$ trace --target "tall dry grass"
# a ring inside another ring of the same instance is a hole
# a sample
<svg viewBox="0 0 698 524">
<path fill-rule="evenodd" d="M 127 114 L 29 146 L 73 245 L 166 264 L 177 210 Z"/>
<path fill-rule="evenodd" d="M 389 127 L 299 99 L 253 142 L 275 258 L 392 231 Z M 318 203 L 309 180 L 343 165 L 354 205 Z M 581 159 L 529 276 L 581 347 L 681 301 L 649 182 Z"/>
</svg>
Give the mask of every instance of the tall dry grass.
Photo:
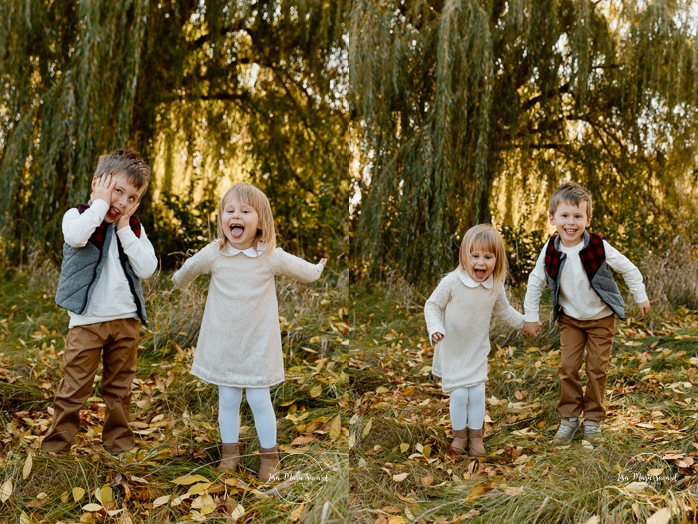
<svg viewBox="0 0 698 524">
<path fill-rule="evenodd" d="M 656 253 L 648 253 L 640 263 L 646 277 L 646 286 L 653 306 L 670 307 L 684 306 L 694 310 L 698 309 L 698 246 L 690 243 L 687 239 L 677 236 L 672 243 L 664 252 Z"/>
</svg>

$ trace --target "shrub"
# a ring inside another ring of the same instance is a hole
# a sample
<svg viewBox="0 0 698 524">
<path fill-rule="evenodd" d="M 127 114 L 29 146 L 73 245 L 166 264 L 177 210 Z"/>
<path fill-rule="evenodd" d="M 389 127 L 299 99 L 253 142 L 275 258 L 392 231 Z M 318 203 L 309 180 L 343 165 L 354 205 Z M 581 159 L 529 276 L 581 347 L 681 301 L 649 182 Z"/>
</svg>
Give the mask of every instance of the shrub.
<svg viewBox="0 0 698 524">
<path fill-rule="evenodd" d="M 509 275 L 508 282 L 512 285 L 526 283 L 528 278 L 529 273 L 533 270 L 540 252 L 545 242 L 546 232 L 540 229 L 528 231 L 520 224 L 516 226 L 502 224 L 499 229 L 506 248 L 509 267 Z"/>
<path fill-rule="evenodd" d="M 676 236 L 670 246 L 658 253 L 652 252 L 647 253 L 643 258 L 640 265 L 646 278 L 646 285 L 650 301 L 669 304 L 673 306 L 683 305 L 691 309 L 698 309 L 698 246 L 691 243 L 681 236 Z"/>
<path fill-rule="evenodd" d="M 161 195 L 157 203 L 153 205 L 154 229 L 152 233 L 148 230 L 148 235 L 161 259 L 164 268 L 173 268 L 179 265 L 186 258 L 189 251 L 196 252 L 213 239 L 216 235 L 215 215 L 217 210 L 217 201 L 209 197 L 199 200 L 194 195 L 194 186 L 192 185 L 189 192 L 181 195 L 166 192 Z"/>
</svg>

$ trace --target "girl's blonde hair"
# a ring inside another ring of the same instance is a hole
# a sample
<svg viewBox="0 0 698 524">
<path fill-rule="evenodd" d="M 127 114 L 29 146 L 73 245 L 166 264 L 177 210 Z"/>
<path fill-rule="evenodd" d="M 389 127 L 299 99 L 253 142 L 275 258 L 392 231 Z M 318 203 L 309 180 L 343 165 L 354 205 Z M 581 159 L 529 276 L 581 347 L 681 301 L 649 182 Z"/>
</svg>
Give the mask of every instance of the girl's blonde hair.
<svg viewBox="0 0 698 524">
<path fill-rule="evenodd" d="M 268 199 L 264 193 L 252 184 L 243 182 L 233 185 L 225 194 L 220 201 L 217 220 L 217 228 L 220 241 L 219 248 L 224 251 L 228 241 L 223 230 L 222 217 L 226 201 L 230 198 L 234 196 L 242 203 L 250 206 L 255 209 L 258 215 L 258 229 L 253 244 L 256 250 L 260 242 L 264 244 L 265 248 L 262 256 L 269 256 L 276 249 L 276 238 L 272 210 Z"/>
<path fill-rule="evenodd" d="M 495 266 L 492 274 L 496 288 L 497 287 L 504 284 L 506 278 L 508 267 L 505 247 L 500 234 L 491 224 L 479 224 L 469 229 L 466 233 L 461 244 L 459 259 L 460 269 L 466 271 L 466 263 L 471 252 L 476 251 L 480 251 L 493 253 L 496 257 Z"/>
</svg>

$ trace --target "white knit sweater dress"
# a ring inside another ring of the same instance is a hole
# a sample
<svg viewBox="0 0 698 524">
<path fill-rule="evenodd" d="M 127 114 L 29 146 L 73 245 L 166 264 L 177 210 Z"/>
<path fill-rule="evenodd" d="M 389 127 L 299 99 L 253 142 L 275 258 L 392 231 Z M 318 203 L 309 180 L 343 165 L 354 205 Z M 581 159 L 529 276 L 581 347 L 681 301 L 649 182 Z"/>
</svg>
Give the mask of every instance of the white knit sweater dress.
<svg viewBox="0 0 698 524">
<path fill-rule="evenodd" d="M 305 283 L 318 280 L 324 267 L 320 264 L 311 264 L 278 248 L 269 256 L 252 258 L 242 253 L 230 256 L 221 253 L 215 240 L 186 261 L 182 267 L 171 277 L 177 287 L 185 287 L 201 274 L 210 274 L 211 278 L 191 373 L 211 384 L 244 388 L 266 387 L 281 383 L 284 379 L 284 370 L 275 280 L 276 276 L 288 276 Z"/>
<path fill-rule="evenodd" d="M 510 305 L 502 285 L 494 288 L 492 276 L 483 283 L 476 282 L 466 273 L 460 270 L 455 270 L 444 277 L 425 304 L 424 312 L 430 341 L 433 333 L 440 332 L 445 336 L 435 347 L 432 368 L 432 373 L 442 379 L 442 390 L 447 393 L 457 388 L 470 387 L 486 381 L 488 372 L 488 355 L 490 351 L 489 331 L 491 318 L 493 313 L 513 328 L 522 328 L 524 324 L 524 316 Z"/>
</svg>

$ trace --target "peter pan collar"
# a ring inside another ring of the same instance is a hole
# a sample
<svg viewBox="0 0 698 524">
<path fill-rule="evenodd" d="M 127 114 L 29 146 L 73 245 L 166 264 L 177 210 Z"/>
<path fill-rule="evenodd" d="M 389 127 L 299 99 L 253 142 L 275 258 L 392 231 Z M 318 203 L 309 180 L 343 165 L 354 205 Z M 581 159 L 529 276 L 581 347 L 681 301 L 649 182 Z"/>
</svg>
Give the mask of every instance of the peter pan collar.
<svg viewBox="0 0 698 524">
<path fill-rule="evenodd" d="M 265 250 L 265 246 L 260 242 L 258 244 L 256 249 L 252 246 L 243 250 L 238 249 L 227 243 L 225 250 L 221 253 L 225 256 L 234 256 L 241 253 L 250 258 L 255 258 L 261 255 Z"/>
<path fill-rule="evenodd" d="M 468 272 L 462 269 L 458 269 L 457 273 L 459 278 L 464 285 L 470 288 L 475 288 L 481 285 L 488 290 L 493 288 L 494 282 L 493 276 L 491 274 L 485 281 L 481 282 L 475 281 Z"/>
</svg>

